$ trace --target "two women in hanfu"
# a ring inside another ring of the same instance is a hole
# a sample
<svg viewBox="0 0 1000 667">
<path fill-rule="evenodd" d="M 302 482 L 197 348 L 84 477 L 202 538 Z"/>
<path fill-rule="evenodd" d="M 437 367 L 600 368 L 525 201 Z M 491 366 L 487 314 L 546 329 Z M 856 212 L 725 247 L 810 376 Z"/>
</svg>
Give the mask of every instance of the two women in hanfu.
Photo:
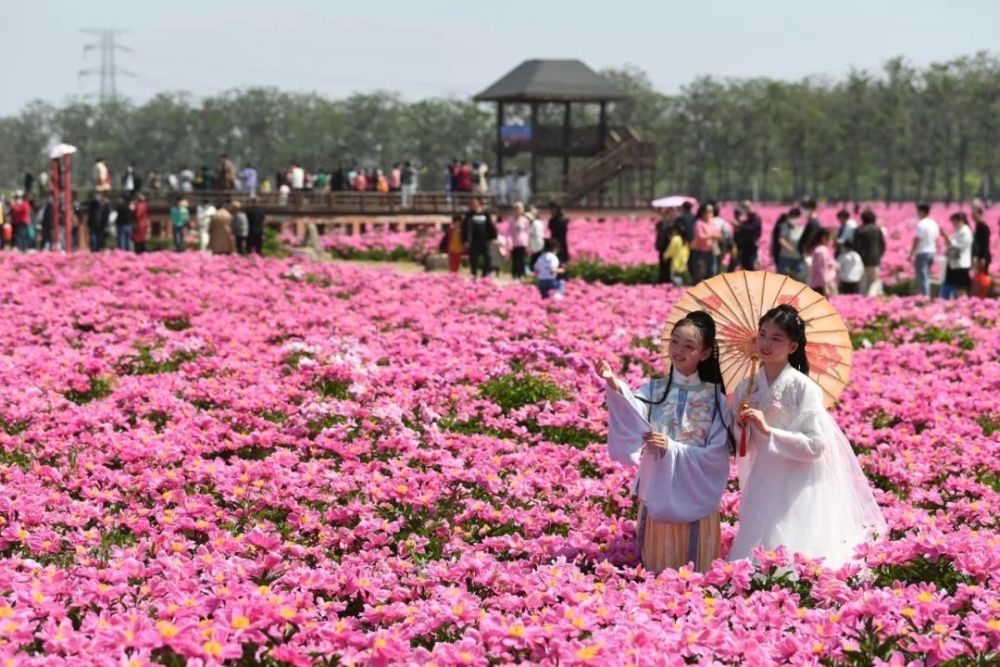
<svg viewBox="0 0 1000 667">
<path fill-rule="evenodd" d="M 754 549 L 774 550 L 781 546 L 810 558 L 823 558 L 826 566 L 836 568 L 852 560 L 856 546 L 886 532 L 886 523 L 849 442 L 824 407 L 821 390 L 808 374 L 806 327 L 795 308 L 783 304 L 762 316 L 755 347 L 761 364 L 751 393 L 746 380 L 734 391 L 734 404 L 740 407 L 736 425 L 748 431 L 748 456 L 737 459 L 742 493 L 738 531 L 728 555 L 729 560 L 752 558 Z M 607 384 L 609 418 L 608 451 L 613 460 L 639 467 L 634 490 L 640 502 L 637 530 L 643 566 L 655 572 L 692 563 L 703 572 L 720 556 L 719 504 L 728 479 L 732 419 L 726 400 L 713 319 L 699 310 L 679 321 L 671 332 L 668 355 L 671 365 L 669 377 L 649 381 L 633 393 L 614 375 L 606 361 L 597 361 L 594 367 Z"/>
</svg>

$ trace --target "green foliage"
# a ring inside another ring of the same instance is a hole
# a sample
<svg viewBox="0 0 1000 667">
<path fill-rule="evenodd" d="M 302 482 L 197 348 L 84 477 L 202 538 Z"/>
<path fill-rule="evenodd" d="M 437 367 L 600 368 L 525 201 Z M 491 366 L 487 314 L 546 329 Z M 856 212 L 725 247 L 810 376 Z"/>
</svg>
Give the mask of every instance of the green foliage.
<svg viewBox="0 0 1000 667">
<path fill-rule="evenodd" d="M 351 382 L 347 380 L 323 377 L 312 384 L 312 388 L 324 397 L 342 400 L 348 400 L 352 398 L 349 388 Z"/>
<path fill-rule="evenodd" d="M 401 246 L 397 246 L 390 251 L 379 248 L 373 248 L 366 250 L 359 250 L 347 248 L 334 249 L 331 253 L 335 258 L 351 260 L 396 262 L 401 261 L 408 261 L 419 262 L 422 258 L 415 252 L 409 250 Z"/>
<path fill-rule="evenodd" d="M 0 416 L 0 428 L 10 436 L 16 436 L 22 433 L 30 426 L 30 422 L 26 420 L 10 420 L 6 417 Z"/>
<path fill-rule="evenodd" d="M 278 230 L 271 227 L 265 227 L 264 234 L 264 239 L 261 247 L 263 256 L 268 257 L 281 258 L 285 258 L 289 255 L 288 251 L 278 238 Z"/>
<path fill-rule="evenodd" d="M 16 447 L 9 450 L 0 450 L 0 466 L 15 466 L 20 468 L 25 471 L 30 469 L 32 461 L 32 457 L 24 451 Z"/>
<path fill-rule="evenodd" d="M 954 595 L 958 585 L 963 584 L 974 585 L 978 583 L 974 578 L 962 574 L 955 570 L 951 560 L 944 557 L 932 559 L 922 555 L 898 565 L 879 565 L 873 569 L 874 578 L 872 585 L 879 587 L 891 587 L 897 581 L 906 584 L 932 583 L 939 588 L 947 591 L 949 595 Z"/>
<path fill-rule="evenodd" d="M 480 396 L 499 405 L 505 414 L 525 406 L 547 401 L 557 401 L 565 398 L 565 391 L 547 379 L 532 375 L 512 373 L 490 379 L 479 386 Z"/>
<path fill-rule="evenodd" d="M 1000 429 L 1000 416 L 989 413 L 980 415 L 975 419 L 981 428 L 984 436 L 988 438 Z"/>
<path fill-rule="evenodd" d="M 192 326 L 189 318 L 182 316 L 176 316 L 174 317 L 169 317 L 164 320 L 164 326 L 169 330 L 177 332 L 186 330 L 191 328 Z"/>
<path fill-rule="evenodd" d="M 67 399 L 80 405 L 108 396 L 112 390 L 112 384 L 109 378 L 98 376 L 90 376 L 88 389 L 81 391 L 72 388 L 64 394 Z"/>
<path fill-rule="evenodd" d="M 623 266 L 603 263 L 587 259 L 579 259 L 568 263 L 566 269 L 568 277 L 581 279 L 587 282 L 598 282 L 609 285 L 616 284 L 625 284 L 629 285 L 642 284 L 656 284 L 658 277 L 658 266 L 650 264 Z"/>
<path fill-rule="evenodd" d="M 117 370 L 123 375 L 147 375 L 177 372 L 182 364 L 195 359 L 198 355 L 193 352 L 176 352 L 165 360 L 159 361 L 153 358 L 153 348 L 143 345 L 138 347 L 135 354 L 123 357 L 117 362 Z"/>
</svg>

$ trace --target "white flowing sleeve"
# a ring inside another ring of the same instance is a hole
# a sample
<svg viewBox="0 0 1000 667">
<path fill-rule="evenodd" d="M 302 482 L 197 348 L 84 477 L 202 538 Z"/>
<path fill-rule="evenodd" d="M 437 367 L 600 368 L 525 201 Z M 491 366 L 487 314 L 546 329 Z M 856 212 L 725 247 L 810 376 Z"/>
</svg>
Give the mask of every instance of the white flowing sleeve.
<svg viewBox="0 0 1000 667">
<path fill-rule="evenodd" d="M 729 475 L 729 449 L 726 425 L 731 423 L 730 412 L 724 396 L 720 395 L 718 412 L 714 416 L 706 443 L 684 443 L 668 438 L 667 449 L 661 452 L 649 451 L 642 463 L 638 492 L 652 518 L 657 521 L 676 523 L 687 523 L 698 520 L 717 510 Z"/>
<path fill-rule="evenodd" d="M 795 418 L 788 429 L 771 428 L 771 433 L 766 439 L 766 449 L 773 454 L 796 462 L 807 462 L 819 459 L 823 454 L 827 437 L 824 427 L 824 421 L 827 414 L 822 402 L 821 389 L 811 381 L 804 384 L 802 396 Z"/>
<path fill-rule="evenodd" d="M 618 384 L 620 391 L 614 391 L 610 387 L 606 388 L 608 411 L 608 448 L 609 456 L 612 460 L 627 465 L 638 465 L 642 456 L 643 436 L 653 429 L 644 416 L 645 408 L 632 392 L 619 379 Z M 640 388 L 636 393 L 643 397 L 649 393 L 650 382 Z"/>
</svg>

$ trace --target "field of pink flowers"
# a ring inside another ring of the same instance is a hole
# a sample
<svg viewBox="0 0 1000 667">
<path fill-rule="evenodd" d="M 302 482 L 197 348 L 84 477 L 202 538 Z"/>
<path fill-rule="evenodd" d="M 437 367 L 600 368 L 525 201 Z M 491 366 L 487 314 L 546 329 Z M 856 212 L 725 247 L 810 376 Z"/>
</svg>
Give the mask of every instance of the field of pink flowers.
<svg viewBox="0 0 1000 667">
<path fill-rule="evenodd" d="M 705 575 L 682 569 L 653 577 L 636 566 L 630 474 L 605 455 L 603 392 L 587 361 L 599 353 L 613 359 L 630 384 L 661 370 L 655 342 L 676 290 L 572 283 L 564 300 L 543 302 L 530 286 L 503 287 L 441 275 L 409 276 L 339 265 L 166 253 L 137 256 L 106 252 L 98 256 L 6 255 L 0 258 L 3 352 L 0 356 L 0 658 L 29 665 L 309 665 L 428 665 L 921 664 L 988 665 L 1000 659 L 1000 343 L 998 302 L 835 299 L 858 345 L 852 383 L 834 414 L 860 454 L 893 531 L 861 554 L 867 566 L 832 571 L 784 552 L 760 553 L 761 566 L 720 561 Z M 724 542 L 731 543 L 739 495 L 733 487 L 724 497 Z"/>
</svg>

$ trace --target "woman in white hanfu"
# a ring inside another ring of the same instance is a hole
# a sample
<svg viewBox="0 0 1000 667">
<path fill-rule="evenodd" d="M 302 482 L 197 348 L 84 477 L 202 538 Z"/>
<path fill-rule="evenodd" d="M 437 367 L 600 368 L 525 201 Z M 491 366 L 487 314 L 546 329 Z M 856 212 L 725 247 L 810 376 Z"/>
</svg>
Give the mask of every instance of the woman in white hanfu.
<svg viewBox="0 0 1000 667">
<path fill-rule="evenodd" d="M 824 407 L 822 390 L 808 375 L 805 324 L 794 307 L 784 304 L 767 312 L 760 320 L 756 344 L 761 364 L 751 396 L 747 396 L 748 381 L 743 381 L 734 392 L 733 405 L 738 407 L 737 424 L 748 429 L 747 457 L 737 458 L 742 495 L 738 531 L 727 560 L 750 559 L 755 548 L 773 550 L 780 546 L 810 558 L 823 558 L 826 566 L 836 568 L 852 560 L 856 546 L 886 533 L 886 522 L 848 440 Z"/>
<path fill-rule="evenodd" d="M 719 505 L 729 474 L 730 422 L 715 337 L 715 323 L 707 313 L 700 311 L 687 315 L 672 328 L 669 349 L 671 368 L 669 377 L 648 381 L 633 394 L 613 373 L 605 360 L 595 362 L 597 373 L 606 381 L 609 416 L 608 443 L 611 459 L 639 468 L 633 490 L 640 500 L 637 529 L 642 565 L 654 573 L 692 563 L 698 571 L 709 571 L 713 560 L 721 556 Z"/>
</svg>

